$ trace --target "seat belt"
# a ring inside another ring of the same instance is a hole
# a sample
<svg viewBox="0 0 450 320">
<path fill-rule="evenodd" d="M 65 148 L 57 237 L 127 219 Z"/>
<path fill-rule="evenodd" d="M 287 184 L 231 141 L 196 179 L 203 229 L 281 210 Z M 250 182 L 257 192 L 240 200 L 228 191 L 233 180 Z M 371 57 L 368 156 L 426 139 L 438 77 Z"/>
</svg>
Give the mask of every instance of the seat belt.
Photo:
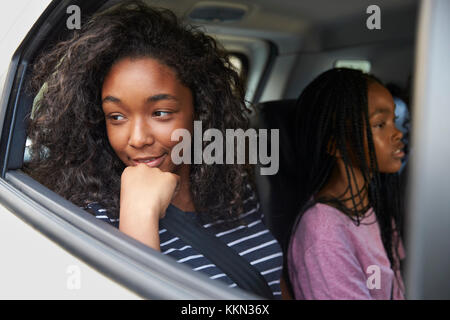
<svg viewBox="0 0 450 320">
<path fill-rule="evenodd" d="M 172 205 L 169 205 L 164 218 L 160 220 L 162 226 L 194 248 L 201 253 L 225 273 L 242 289 L 249 291 L 264 298 L 273 299 L 273 293 L 261 273 L 246 260 L 235 251 L 211 233 L 192 218 L 188 216 L 184 212 Z"/>
</svg>

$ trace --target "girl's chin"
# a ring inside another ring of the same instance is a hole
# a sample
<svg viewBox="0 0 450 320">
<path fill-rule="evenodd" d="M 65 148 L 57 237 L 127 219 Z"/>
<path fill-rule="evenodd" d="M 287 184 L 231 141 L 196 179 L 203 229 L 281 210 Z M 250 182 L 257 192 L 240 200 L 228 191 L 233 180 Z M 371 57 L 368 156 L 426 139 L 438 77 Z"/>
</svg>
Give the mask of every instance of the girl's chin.
<svg viewBox="0 0 450 320">
<path fill-rule="evenodd" d="M 381 173 L 394 174 L 399 172 L 401 168 L 401 163 L 400 165 L 396 166 L 398 165 L 392 166 L 391 167 L 384 169 L 386 170 L 380 169 L 380 171 Z"/>
</svg>

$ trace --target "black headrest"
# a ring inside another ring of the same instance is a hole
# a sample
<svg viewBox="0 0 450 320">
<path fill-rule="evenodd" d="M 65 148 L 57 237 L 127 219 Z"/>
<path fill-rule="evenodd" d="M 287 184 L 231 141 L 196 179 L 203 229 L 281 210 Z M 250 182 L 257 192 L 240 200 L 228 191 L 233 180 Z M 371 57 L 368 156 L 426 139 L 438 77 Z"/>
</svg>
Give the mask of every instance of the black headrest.
<svg viewBox="0 0 450 320">
<path fill-rule="evenodd" d="M 284 100 L 279 100 L 260 103 L 258 106 L 260 117 L 260 127 L 268 129 L 279 129 L 280 155 L 280 170 L 282 175 L 286 173 L 291 174 L 296 174 L 297 171 L 295 167 L 296 162 L 295 159 L 296 149 L 295 145 L 296 125 L 296 99 L 288 99 Z"/>
<path fill-rule="evenodd" d="M 257 106 L 259 117 L 259 127 L 267 129 L 279 129 L 279 170 L 277 174 L 273 175 L 265 176 L 269 184 L 270 191 L 266 193 L 270 199 L 263 199 L 262 203 L 266 203 L 266 208 L 263 208 L 266 218 L 272 232 L 282 245 L 283 249 L 286 249 L 288 238 L 293 221 L 300 208 L 297 202 L 299 193 L 298 164 L 296 157 L 297 152 L 296 147 L 296 99 L 272 101 L 261 103 Z"/>
</svg>

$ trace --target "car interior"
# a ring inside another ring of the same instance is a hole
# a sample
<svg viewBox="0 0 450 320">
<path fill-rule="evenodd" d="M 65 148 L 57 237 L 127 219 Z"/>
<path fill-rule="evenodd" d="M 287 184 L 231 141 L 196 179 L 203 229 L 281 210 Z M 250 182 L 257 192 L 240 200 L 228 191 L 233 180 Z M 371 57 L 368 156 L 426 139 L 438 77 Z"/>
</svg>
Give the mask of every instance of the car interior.
<svg viewBox="0 0 450 320">
<path fill-rule="evenodd" d="M 420 0 L 389 0 L 377 1 L 381 14 L 381 29 L 369 29 L 366 23 L 371 14 L 366 11 L 373 1 L 367 0 L 348 0 L 344 1 L 326 0 L 307 1 L 273 0 L 212 1 L 192 0 L 144 0 L 150 5 L 172 9 L 184 22 L 197 26 L 216 39 L 231 54 L 234 64 L 245 80 L 247 104 L 252 107 L 251 124 L 254 128 L 280 129 L 280 157 L 279 170 L 276 175 L 264 176 L 256 173 L 257 191 L 266 222 L 276 238 L 285 246 L 289 224 L 285 218 L 288 212 L 298 212 L 296 192 L 300 182 L 296 176 L 295 141 L 291 141 L 295 131 L 295 101 L 306 85 L 322 72 L 334 67 L 342 66 L 360 69 L 374 75 L 384 83 L 391 86 L 394 97 L 406 107 L 409 117 L 414 118 L 412 91 L 414 79 Z M 119 3 L 121 1 L 53 1 L 41 16 L 14 55 L 6 81 L 12 91 L 9 100 L 1 135 L 2 176 L 53 215 L 54 219 L 64 221 L 77 230 L 83 230 L 99 243 L 105 244 L 123 254 L 124 259 L 130 259 L 153 272 L 156 265 L 163 266 L 164 277 L 168 278 L 170 271 L 178 270 L 179 278 L 170 283 L 181 293 L 181 287 L 200 288 L 195 292 L 180 297 L 250 298 L 244 293 L 231 293 L 209 280 L 177 266 L 171 261 L 132 241 L 115 229 L 102 223 L 26 176 L 20 169 L 28 159 L 27 146 L 32 142 L 27 140 L 24 120 L 31 109 L 35 98 L 25 90 L 26 78 L 33 62 L 39 54 L 74 32 L 65 28 L 66 10 L 68 3 L 80 6 L 83 21 L 93 13 Z M 127 278 L 120 269 L 127 269 L 122 265 L 113 266 L 95 258 L 95 249 L 78 246 L 54 227 L 42 227 L 43 221 L 29 211 L 22 218 L 57 241 L 64 247 L 112 277 L 145 297 L 173 298 L 173 291 L 154 293 L 156 277 L 145 280 L 141 273 Z M 27 206 L 36 207 L 29 200 L 27 205 L 17 205 L 16 211 Z M 416 129 L 408 123 L 405 130 Z M 407 226 L 400 226 L 408 234 Z M 409 171 L 403 170 L 404 179 Z M 415 149 L 411 144 L 409 150 Z"/>
</svg>

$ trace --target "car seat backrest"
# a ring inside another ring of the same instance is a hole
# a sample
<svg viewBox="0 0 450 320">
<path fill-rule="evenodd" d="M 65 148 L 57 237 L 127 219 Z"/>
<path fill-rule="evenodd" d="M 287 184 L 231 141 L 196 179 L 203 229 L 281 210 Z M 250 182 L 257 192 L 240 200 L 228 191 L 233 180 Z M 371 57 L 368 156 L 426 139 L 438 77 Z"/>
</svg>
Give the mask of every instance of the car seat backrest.
<svg viewBox="0 0 450 320">
<path fill-rule="evenodd" d="M 255 173 L 257 187 L 263 213 L 265 217 L 265 221 L 272 232 L 282 245 L 284 251 L 286 250 L 288 242 L 288 236 L 295 218 L 299 210 L 298 198 L 299 188 L 297 153 L 295 142 L 296 130 L 296 100 L 291 99 L 287 100 L 280 100 L 261 103 L 257 106 L 258 121 L 260 129 L 279 129 L 279 171 L 274 175 L 261 176 L 259 170 Z"/>
</svg>

